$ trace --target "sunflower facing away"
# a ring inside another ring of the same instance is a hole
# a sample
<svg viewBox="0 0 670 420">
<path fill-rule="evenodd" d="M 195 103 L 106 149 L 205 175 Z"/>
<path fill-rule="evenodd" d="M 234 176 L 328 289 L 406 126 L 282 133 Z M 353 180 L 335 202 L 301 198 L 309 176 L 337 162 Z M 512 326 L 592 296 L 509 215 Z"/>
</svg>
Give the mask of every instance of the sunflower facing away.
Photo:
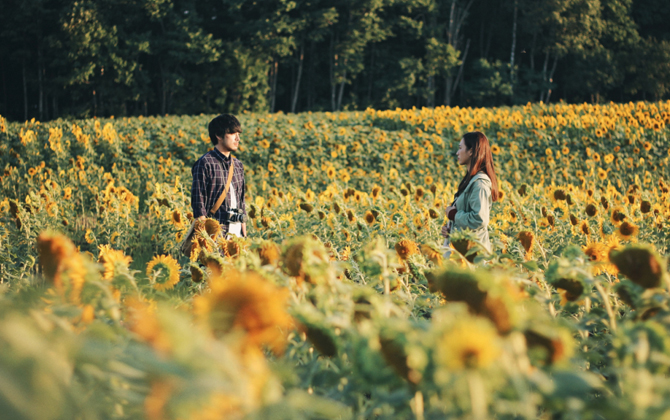
<svg viewBox="0 0 670 420">
<path fill-rule="evenodd" d="M 160 256 L 155 256 L 147 265 L 146 273 L 149 278 L 155 280 L 153 286 L 155 289 L 160 291 L 172 289 L 179 281 L 179 274 L 180 266 L 174 258 L 168 255 L 162 255 Z"/>
<path fill-rule="evenodd" d="M 127 271 L 129 266 L 132 261 L 132 257 L 125 255 L 123 251 L 111 249 L 108 245 L 102 245 L 98 247 L 100 251 L 98 262 L 102 263 L 104 268 L 103 279 L 108 280 L 112 280 L 118 273 Z"/>
</svg>

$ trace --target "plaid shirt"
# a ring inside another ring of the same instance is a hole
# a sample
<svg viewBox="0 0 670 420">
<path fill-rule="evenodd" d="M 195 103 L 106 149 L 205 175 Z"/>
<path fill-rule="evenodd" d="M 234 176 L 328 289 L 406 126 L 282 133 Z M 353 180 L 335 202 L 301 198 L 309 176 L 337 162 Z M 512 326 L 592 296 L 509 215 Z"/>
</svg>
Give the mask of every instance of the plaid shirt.
<svg viewBox="0 0 670 420">
<path fill-rule="evenodd" d="M 230 189 L 223 203 L 214 215 L 210 216 L 209 212 L 223 192 L 227 180 L 231 159 L 222 154 L 218 149 L 214 148 L 213 150 L 203 155 L 195 164 L 192 169 L 192 178 L 191 203 L 194 219 L 204 215 L 211 217 L 221 222 L 224 233 L 227 233 L 228 223 L 223 223 L 226 213 L 230 209 L 231 191 L 234 187 L 237 200 L 237 207 L 246 217 L 244 168 L 242 162 L 235 158 L 234 171 Z"/>
</svg>

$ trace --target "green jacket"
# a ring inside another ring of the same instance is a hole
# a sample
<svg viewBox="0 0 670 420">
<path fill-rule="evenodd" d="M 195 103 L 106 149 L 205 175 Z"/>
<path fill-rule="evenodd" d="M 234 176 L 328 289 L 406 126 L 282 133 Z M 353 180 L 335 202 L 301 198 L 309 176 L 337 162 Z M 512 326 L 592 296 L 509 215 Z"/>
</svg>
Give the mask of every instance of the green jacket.
<svg viewBox="0 0 670 420">
<path fill-rule="evenodd" d="M 486 173 L 480 171 L 471 179 L 468 185 L 455 202 L 455 206 L 457 210 L 452 227 L 452 231 L 467 229 L 471 229 L 478 239 L 487 250 L 491 253 L 491 245 L 488 232 L 488 227 L 492 203 L 491 188 L 492 184 L 490 179 Z"/>
</svg>

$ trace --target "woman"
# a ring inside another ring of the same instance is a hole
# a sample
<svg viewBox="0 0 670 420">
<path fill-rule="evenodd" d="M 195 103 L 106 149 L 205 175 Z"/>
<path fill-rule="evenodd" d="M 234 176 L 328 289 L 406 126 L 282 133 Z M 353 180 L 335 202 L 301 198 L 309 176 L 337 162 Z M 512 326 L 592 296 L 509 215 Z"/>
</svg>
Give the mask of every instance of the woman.
<svg viewBox="0 0 670 420">
<path fill-rule="evenodd" d="M 468 167 L 466 174 L 459 185 L 455 196 L 454 203 L 445 210 L 450 221 L 442 229 L 441 233 L 443 237 L 448 238 L 451 230 L 456 231 L 466 229 L 472 230 L 481 244 L 487 251 L 491 253 L 491 245 L 488 232 L 489 215 L 493 201 L 497 201 L 499 192 L 489 141 L 483 133 L 477 131 L 466 133 L 462 138 L 457 152 L 458 164 Z"/>
</svg>

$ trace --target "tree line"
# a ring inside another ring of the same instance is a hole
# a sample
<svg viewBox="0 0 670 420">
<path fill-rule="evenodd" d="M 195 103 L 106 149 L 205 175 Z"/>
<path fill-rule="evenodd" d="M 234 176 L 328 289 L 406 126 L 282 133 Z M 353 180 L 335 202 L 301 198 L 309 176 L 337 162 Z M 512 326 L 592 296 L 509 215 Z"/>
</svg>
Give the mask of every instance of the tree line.
<svg viewBox="0 0 670 420">
<path fill-rule="evenodd" d="M 670 2 L 664 0 L 200 0 L 5 0 L 0 3 L 0 114 L 12 119 L 140 115 L 234 112 L 294 112 L 430 106 L 499 106 L 541 101 L 593 102 L 665 99 L 670 92 Z"/>
</svg>

